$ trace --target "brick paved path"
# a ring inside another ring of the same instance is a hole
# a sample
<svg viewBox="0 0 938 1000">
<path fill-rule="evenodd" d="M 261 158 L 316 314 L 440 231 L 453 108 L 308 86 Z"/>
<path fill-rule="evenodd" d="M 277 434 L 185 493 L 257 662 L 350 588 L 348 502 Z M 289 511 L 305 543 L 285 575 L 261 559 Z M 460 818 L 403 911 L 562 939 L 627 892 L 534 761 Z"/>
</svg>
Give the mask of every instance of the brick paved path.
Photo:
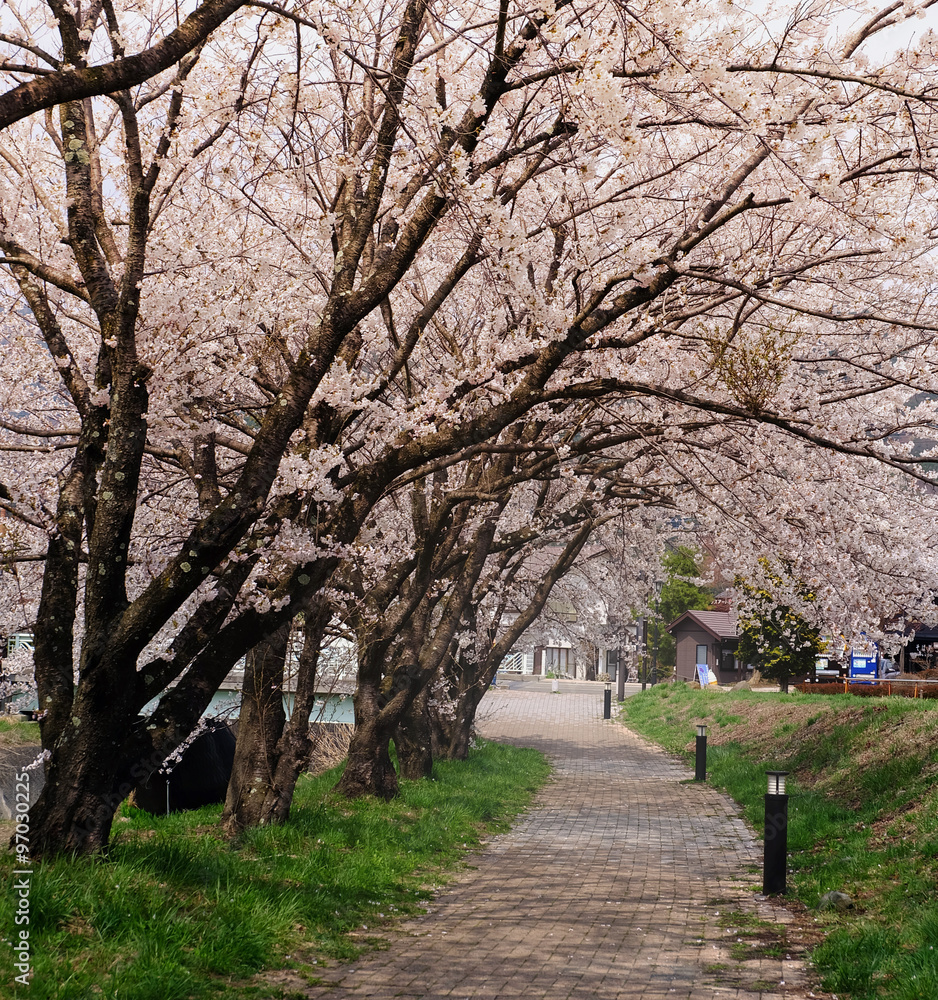
<svg viewBox="0 0 938 1000">
<path fill-rule="evenodd" d="M 800 961 L 779 951 L 776 934 L 755 937 L 753 919 L 774 921 L 786 915 L 755 896 L 753 887 L 761 881 L 761 845 L 753 840 L 731 802 L 708 786 L 683 783 L 693 774 L 618 724 L 601 720 L 601 685 L 592 694 L 500 690 L 487 695 L 479 727 L 486 736 L 541 749 L 554 760 L 555 777 L 512 831 L 496 838 L 472 861 L 476 868 L 462 875 L 434 900 L 430 914 L 407 923 L 387 950 L 325 973 L 336 985 L 308 991 L 311 997 L 424 1000 L 473 998 L 551 1000 L 677 1000 L 801 998 L 809 995 Z"/>
</svg>

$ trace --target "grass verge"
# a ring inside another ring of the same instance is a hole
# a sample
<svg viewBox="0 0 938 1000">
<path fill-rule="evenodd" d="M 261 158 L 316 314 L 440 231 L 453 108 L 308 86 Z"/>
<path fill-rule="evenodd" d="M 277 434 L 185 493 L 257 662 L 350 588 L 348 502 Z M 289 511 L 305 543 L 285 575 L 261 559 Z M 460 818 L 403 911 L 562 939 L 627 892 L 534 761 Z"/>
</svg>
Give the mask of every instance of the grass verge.
<svg viewBox="0 0 938 1000">
<path fill-rule="evenodd" d="M 15 985 L 9 948 L 14 931 L 13 856 L 2 857 L 7 891 L 0 896 L 0 918 L 7 958 L 0 974 L 1 995 L 46 1000 L 196 1000 L 223 995 L 228 1000 L 298 996 L 294 986 L 313 980 L 330 960 L 351 960 L 364 949 L 381 946 L 380 931 L 399 917 L 418 913 L 433 891 L 485 835 L 505 830 L 547 778 L 549 766 L 538 752 L 485 742 L 472 752 L 467 762 L 438 763 L 433 781 L 403 782 L 401 797 L 389 803 L 364 799 L 350 802 L 332 793 L 339 771 L 300 780 L 289 824 L 253 830 L 234 842 L 223 841 L 216 828 L 221 806 L 156 819 L 124 803 L 115 823 L 112 846 L 106 859 L 46 862 L 38 865 L 30 889 L 30 933 L 33 975 L 29 988 Z M 286 968 L 295 991 L 263 973 Z"/>
<path fill-rule="evenodd" d="M 692 760 L 696 722 L 708 722 L 708 781 L 726 790 L 742 807 L 748 821 L 760 833 L 764 817 L 765 769 L 789 770 L 789 895 L 804 905 L 803 923 L 823 932 L 823 940 L 811 954 L 823 987 L 845 1000 L 933 1000 L 938 996 L 938 733 L 938 704 L 906 699 L 867 699 L 848 696 L 699 691 L 681 684 L 661 686 L 624 702 L 621 721 L 665 748 Z M 836 889 L 851 895 L 856 907 L 844 913 L 816 912 L 821 895 Z"/>
<path fill-rule="evenodd" d="M 31 743 L 38 744 L 40 740 L 39 725 L 35 723 L 24 722 L 14 717 L 0 717 L 0 747 Z"/>
</svg>

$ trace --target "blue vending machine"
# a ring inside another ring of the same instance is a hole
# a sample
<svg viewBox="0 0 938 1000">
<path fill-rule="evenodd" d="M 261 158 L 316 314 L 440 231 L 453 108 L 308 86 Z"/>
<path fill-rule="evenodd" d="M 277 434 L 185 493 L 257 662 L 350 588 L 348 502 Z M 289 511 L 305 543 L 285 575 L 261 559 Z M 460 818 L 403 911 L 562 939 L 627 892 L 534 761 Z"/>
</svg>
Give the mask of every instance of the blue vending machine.
<svg viewBox="0 0 938 1000">
<path fill-rule="evenodd" d="M 850 678 L 859 680 L 867 683 L 877 678 L 879 657 L 877 646 L 873 644 L 862 649 L 855 649 L 851 651 L 850 668 Z"/>
</svg>

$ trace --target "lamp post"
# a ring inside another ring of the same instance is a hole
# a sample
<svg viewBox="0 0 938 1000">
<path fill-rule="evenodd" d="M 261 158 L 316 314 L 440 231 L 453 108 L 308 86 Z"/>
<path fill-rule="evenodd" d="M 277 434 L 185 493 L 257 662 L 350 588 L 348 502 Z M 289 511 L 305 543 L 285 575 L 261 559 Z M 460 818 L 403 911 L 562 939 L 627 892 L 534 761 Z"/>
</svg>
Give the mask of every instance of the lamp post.
<svg viewBox="0 0 938 1000">
<path fill-rule="evenodd" d="M 652 662 L 652 676 L 651 681 L 653 687 L 657 684 L 657 661 L 659 634 L 659 612 L 660 596 L 664 581 L 660 580 L 656 578 L 654 582 L 655 594 L 655 605 L 654 636 Z"/>
<path fill-rule="evenodd" d="M 611 681 L 606 681 L 604 686 L 603 719 L 606 720 L 611 719 Z"/>
<path fill-rule="evenodd" d="M 696 729 L 695 781 L 706 781 L 706 758 L 707 736 L 707 727 L 705 723 L 698 723 Z"/>
<path fill-rule="evenodd" d="M 647 626 L 648 626 L 647 617 L 642 617 L 641 622 L 642 634 L 641 643 L 640 666 L 642 689 L 643 693 L 646 690 L 648 669 L 647 668 L 648 645 Z"/>
<path fill-rule="evenodd" d="M 768 786 L 765 798 L 764 855 L 763 894 L 768 895 L 786 893 L 788 796 L 785 790 L 785 779 L 788 773 L 784 771 L 767 771 Z"/>
</svg>

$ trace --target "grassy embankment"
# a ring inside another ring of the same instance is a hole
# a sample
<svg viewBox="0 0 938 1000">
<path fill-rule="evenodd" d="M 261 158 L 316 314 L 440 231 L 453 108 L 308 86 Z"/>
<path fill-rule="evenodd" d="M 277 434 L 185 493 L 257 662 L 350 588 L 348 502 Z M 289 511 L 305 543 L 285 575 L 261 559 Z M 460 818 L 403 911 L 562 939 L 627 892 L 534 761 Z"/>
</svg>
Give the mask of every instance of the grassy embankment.
<svg viewBox="0 0 938 1000">
<path fill-rule="evenodd" d="M 39 724 L 33 723 L 12 721 L 0 717 L 0 746 L 13 746 L 26 743 L 38 743 L 40 739 L 39 732 Z"/>
<path fill-rule="evenodd" d="M 113 845 L 106 860 L 56 861 L 40 865 L 31 880 L 30 907 L 33 977 L 29 988 L 15 986 L 10 949 L 13 931 L 12 855 L 0 857 L 6 889 L 0 896 L 0 925 L 6 956 L 0 974 L 0 995 L 48 1000 L 85 1000 L 96 997 L 124 1000 L 196 1000 L 223 995 L 228 1000 L 301 996 L 302 985 L 320 976 L 331 960 L 352 960 L 363 948 L 381 947 L 380 930 L 400 917 L 419 912 L 434 890 L 485 835 L 505 829 L 547 778 L 549 767 L 537 752 L 484 742 L 464 763 L 438 763 L 433 781 L 402 783 L 402 796 L 391 802 L 342 800 L 332 792 L 339 770 L 300 781 L 290 822 L 286 826 L 252 830 L 235 842 L 224 841 L 216 830 L 221 806 L 156 819 L 124 803 L 114 827 Z"/>
<path fill-rule="evenodd" d="M 684 685 L 665 685 L 624 702 L 621 719 L 630 727 L 672 751 L 693 758 L 695 723 L 708 722 L 708 781 L 723 788 L 742 805 L 748 822 L 760 833 L 764 816 L 765 769 L 789 770 L 789 894 L 814 911 L 821 895 L 830 890 L 846 891 L 855 901 L 855 909 L 844 913 L 810 913 L 805 919 L 825 932 L 825 939 L 812 953 L 823 987 L 845 1000 L 934 1000 L 938 995 L 938 727 L 938 703 L 899 698 L 870 699 L 842 696 L 699 691 Z"/>
</svg>

